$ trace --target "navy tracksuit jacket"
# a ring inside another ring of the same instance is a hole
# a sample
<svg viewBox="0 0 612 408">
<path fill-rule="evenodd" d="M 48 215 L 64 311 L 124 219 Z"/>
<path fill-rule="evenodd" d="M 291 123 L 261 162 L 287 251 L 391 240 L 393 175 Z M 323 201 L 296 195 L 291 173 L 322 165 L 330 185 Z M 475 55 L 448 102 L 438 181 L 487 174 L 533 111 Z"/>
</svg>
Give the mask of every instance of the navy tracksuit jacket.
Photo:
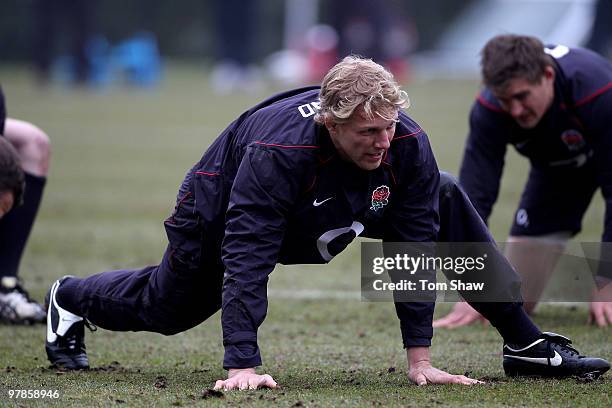
<svg viewBox="0 0 612 408">
<path fill-rule="evenodd" d="M 437 199 L 439 172 L 425 133 L 405 114 L 401 114 L 395 137 L 382 165 L 374 171 L 365 171 L 339 158 L 324 127 L 316 124 L 313 119 L 318 99 L 318 88 L 298 90 L 277 96 L 251 109 L 231 124 L 207 151 L 202 159 L 191 171 L 191 191 L 195 197 L 195 209 L 206 243 L 210 240 L 214 258 L 221 257 L 224 267 L 222 321 L 226 352 L 224 367 L 256 366 L 261 364 L 256 341 L 257 329 L 265 317 L 267 306 L 266 287 L 268 276 L 277 262 L 285 264 L 316 264 L 328 262 L 348 245 L 357 235 L 394 241 L 435 241 L 438 228 Z M 398 309 L 405 345 L 429 345 L 431 336 L 431 305 L 405 304 Z M 181 251 L 183 232 L 166 223 L 171 244 Z M 381 186 L 389 187 L 387 203 L 373 203 L 373 192 Z"/>
</svg>

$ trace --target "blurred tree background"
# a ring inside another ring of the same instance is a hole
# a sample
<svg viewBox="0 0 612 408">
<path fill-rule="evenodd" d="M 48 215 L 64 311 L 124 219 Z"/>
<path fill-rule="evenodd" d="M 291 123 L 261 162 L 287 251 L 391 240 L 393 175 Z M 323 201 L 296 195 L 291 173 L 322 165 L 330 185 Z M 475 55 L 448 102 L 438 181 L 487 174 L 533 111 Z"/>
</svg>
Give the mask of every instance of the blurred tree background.
<svg viewBox="0 0 612 408">
<path fill-rule="evenodd" d="M 95 10 L 94 32 L 103 36 L 113 43 L 120 41 L 141 30 L 147 30 L 155 34 L 162 56 L 192 59 L 205 59 L 212 56 L 215 43 L 211 0 L 81 0 L 89 2 Z M 13 61 L 25 61 L 31 59 L 33 24 L 33 0 L 3 0 L 0 18 L 0 57 L 2 62 Z M 433 45 L 445 26 L 465 7 L 473 0 L 431 0 L 424 2 L 413 0 L 392 0 L 395 5 L 403 9 L 412 19 L 416 26 L 419 38 L 416 50 L 427 49 Z M 252 16 L 256 23 L 259 35 L 255 52 L 259 60 L 283 47 L 283 36 L 285 0 L 266 0 L 259 2 L 260 6 L 256 15 Z M 319 22 L 326 23 L 329 17 L 325 13 L 325 3 L 335 0 L 319 0 Z M 67 48 L 67 44 L 60 43 L 59 48 L 60 52 Z M 239 20 L 234 24 L 242 24 Z M 64 42 L 68 43 L 67 37 Z"/>
</svg>

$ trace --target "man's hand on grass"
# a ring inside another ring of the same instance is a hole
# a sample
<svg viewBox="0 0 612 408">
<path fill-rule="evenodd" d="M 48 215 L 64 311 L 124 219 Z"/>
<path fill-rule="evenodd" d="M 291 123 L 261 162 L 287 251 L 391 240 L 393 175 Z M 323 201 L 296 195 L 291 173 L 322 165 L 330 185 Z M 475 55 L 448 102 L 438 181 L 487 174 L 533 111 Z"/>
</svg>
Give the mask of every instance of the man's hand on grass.
<svg viewBox="0 0 612 408">
<path fill-rule="evenodd" d="M 589 306 L 589 323 L 594 324 L 600 327 L 605 327 L 612 324 L 612 283 L 609 282 L 600 288 L 593 291 L 590 305 Z"/>
<path fill-rule="evenodd" d="M 434 321 L 432 325 L 433 328 L 447 328 L 451 329 L 473 324 L 479 322 L 486 324 L 490 323 L 482 315 L 470 306 L 467 302 L 462 301 L 456 303 L 450 313 L 444 317 Z"/>
<path fill-rule="evenodd" d="M 240 390 L 266 388 L 278 388 L 277 384 L 271 376 L 267 374 L 261 375 L 257 374 L 254 368 L 247 368 L 243 369 L 230 369 L 228 372 L 228 378 L 225 380 L 217 380 L 214 387 L 214 390 L 221 390 L 225 391 L 238 389 Z"/>
</svg>

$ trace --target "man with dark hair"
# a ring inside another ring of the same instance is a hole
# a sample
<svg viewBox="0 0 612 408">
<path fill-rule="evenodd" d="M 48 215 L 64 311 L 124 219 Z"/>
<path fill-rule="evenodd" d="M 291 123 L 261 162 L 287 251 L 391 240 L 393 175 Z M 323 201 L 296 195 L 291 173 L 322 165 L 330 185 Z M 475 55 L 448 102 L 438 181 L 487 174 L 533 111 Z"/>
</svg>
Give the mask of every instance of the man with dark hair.
<svg viewBox="0 0 612 408">
<path fill-rule="evenodd" d="M 430 248 L 442 230 L 451 237 L 449 218 L 458 217 L 458 223 L 472 221 L 470 226 L 482 239 L 491 242 L 487 229 L 453 179 L 440 175 L 425 132 L 401 110 L 409 101 L 388 70 L 370 60 L 347 56 L 327 73 L 321 86 L 293 90 L 275 96 L 248 110 L 226 128 L 189 172 L 179 190 L 174 213 L 164 222 L 169 244 L 160 264 L 142 269 L 106 272 L 85 278 L 65 277 L 56 281 L 49 290 L 46 352 L 52 364 L 71 369 L 89 368 L 84 342 L 84 327 L 89 322 L 110 330 L 150 331 L 170 335 L 194 327 L 220 310 L 225 351 L 223 365 L 229 377 L 214 384 L 217 389 L 275 388 L 277 384 L 269 374 L 258 375 L 254 369 L 262 363 L 256 335 L 267 313 L 267 279 L 276 264 L 327 263 L 359 235 L 389 242 L 413 242 Z M 599 376 L 610 368 L 605 359 L 581 358 L 564 337 L 540 332 L 523 311 L 520 302 L 474 304 L 491 320 L 505 340 L 509 362 L 504 359 L 504 368 L 509 375 L 526 374 Z M 437 383 L 475 384 L 479 381 L 433 368 L 429 352 L 432 335 L 433 301 L 395 302 L 409 367 L 408 379 L 418 384 Z M 552 366 L 520 360 L 524 358 L 541 360 L 559 355 L 560 363 Z M 440 216 L 446 221 L 445 230 L 439 226 Z M 438 196 L 443 209 L 438 213 Z"/>
<path fill-rule="evenodd" d="M 497 198 L 507 145 L 512 145 L 522 155 L 530 160 L 531 168 L 508 239 L 506 256 L 522 276 L 526 310 L 530 313 L 536 305 L 568 239 L 580 231 L 582 218 L 596 190 L 600 187 L 606 204 L 602 242 L 612 242 L 612 65 L 602 57 L 586 49 L 570 48 L 561 45 L 546 47 L 537 38 L 517 35 L 501 35 L 490 40 L 483 49 L 481 63 L 484 88 L 477 97 L 470 114 L 470 129 L 460 173 L 460 181 L 483 220 L 487 220 Z M 589 320 L 602 328 L 612 323 L 612 284 L 601 268 L 590 304 Z M 464 303 L 457 303 L 451 314 L 433 323 L 438 327 L 458 327 L 481 319 L 481 315 Z"/>
<path fill-rule="evenodd" d="M 15 203 L 13 210 L 0 220 L 0 322 L 5 322 L 17 324 L 43 323 L 45 319 L 45 312 L 41 305 L 31 299 L 28 294 L 23 288 L 17 276 L 20 262 L 40 204 L 48 170 L 49 152 L 49 138 L 43 131 L 30 123 L 12 118 L 6 116 L 6 110 L 4 102 L 4 96 L 0 87 L 0 138 L 4 141 L 10 143 L 16 152 L 25 183 L 25 190 L 23 194 L 23 199 L 19 198 Z"/>
</svg>

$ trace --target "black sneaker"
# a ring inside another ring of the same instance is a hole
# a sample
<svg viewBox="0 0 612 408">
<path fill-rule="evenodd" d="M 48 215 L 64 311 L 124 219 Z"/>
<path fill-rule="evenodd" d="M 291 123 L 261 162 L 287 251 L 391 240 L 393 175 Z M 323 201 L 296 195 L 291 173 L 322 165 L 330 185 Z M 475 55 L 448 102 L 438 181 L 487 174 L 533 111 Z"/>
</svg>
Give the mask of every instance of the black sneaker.
<svg viewBox="0 0 612 408">
<path fill-rule="evenodd" d="M 14 324 L 29 324 L 44 323 L 46 319 L 46 313 L 42 306 L 32 299 L 16 277 L 2 277 L 0 280 L 0 322 Z"/>
<path fill-rule="evenodd" d="M 88 369 L 89 365 L 84 340 L 84 327 L 87 325 L 92 331 L 94 330 L 91 326 L 84 318 L 67 311 L 58 305 L 56 298 L 57 291 L 62 282 L 70 276 L 66 276 L 54 282 L 49 290 L 45 299 L 47 310 L 47 336 L 45 346 L 46 352 L 49 360 L 55 367 L 71 370 Z"/>
<path fill-rule="evenodd" d="M 600 358 L 581 356 L 577 350 L 570 346 L 572 340 L 559 334 L 548 332 L 543 332 L 543 336 L 539 339 L 524 348 L 514 348 L 507 344 L 503 348 L 503 365 L 506 375 L 511 376 L 567 377 L 572 376 L 587 380 L 594 380 L 611 368 L 609 362 Z"/>
</svg>

